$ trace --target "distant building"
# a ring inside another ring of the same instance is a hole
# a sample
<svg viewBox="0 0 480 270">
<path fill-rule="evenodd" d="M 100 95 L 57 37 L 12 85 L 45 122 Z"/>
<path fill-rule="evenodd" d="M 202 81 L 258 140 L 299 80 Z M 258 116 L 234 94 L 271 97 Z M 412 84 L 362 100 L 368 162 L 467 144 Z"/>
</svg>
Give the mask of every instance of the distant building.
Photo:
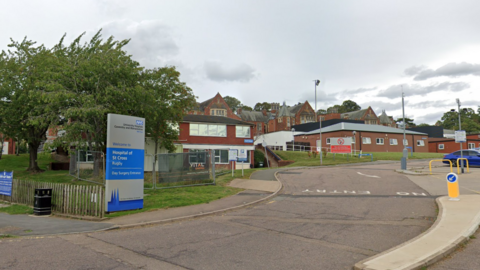
<svg viewBox="0 0 480 270">
<path fill-rule="evenodd" d="M 197 104 L 192 110 L 188 112 L 188 114 L 195 115 L 210 115 L 226 117 L 234 119 L 241 120 L 230 108 L 221 95 L 218 93 L 212 98 Z"/>
</svg>

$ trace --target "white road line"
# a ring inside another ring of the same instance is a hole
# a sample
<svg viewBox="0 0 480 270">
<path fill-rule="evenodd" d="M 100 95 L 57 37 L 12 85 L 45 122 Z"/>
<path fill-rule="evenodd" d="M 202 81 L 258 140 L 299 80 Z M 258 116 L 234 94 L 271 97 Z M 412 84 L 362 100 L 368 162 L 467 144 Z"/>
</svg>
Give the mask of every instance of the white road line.
<svg viewBox="0 0 480 270">
<path fill-rule="evenodd" d="M 358 174 L 363 176 L 375 178 L 381 178 L 379 176 L 373 175 L 368 175 L 358 172 L 357 171 Z"/>
</svg>

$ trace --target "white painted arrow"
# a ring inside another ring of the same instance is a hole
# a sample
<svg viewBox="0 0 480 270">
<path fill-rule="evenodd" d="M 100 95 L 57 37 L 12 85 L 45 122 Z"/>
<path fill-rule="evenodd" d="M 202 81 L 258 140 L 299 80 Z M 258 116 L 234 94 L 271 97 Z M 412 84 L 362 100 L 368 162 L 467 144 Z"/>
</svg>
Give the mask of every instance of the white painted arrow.
<svg viewBox="0 0 480 270">
<path fill-rule="evenodd" d="M 358 174 L 363 176 L 375 178 L 381 178 L 379 176 L 373 175 L 368 175 L 358 172 L 357 171 Z"/>
</svg>

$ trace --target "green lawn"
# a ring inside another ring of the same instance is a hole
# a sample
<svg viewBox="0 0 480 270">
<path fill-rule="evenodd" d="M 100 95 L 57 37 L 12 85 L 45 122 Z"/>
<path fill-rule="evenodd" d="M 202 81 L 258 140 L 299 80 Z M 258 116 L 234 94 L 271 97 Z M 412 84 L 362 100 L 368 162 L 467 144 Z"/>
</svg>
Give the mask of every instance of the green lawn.
<svg viewBox="0 0 480 270">
<path fill-rule="evenodd" d="M 314 158 L 313 156 L 309 157 L 307 152 L 279 151 L 273 151 L 284 160 L 294 160 L 295 162 L 286 167 L 307 166 L 320 166 L 320 158 L 318 155 Z M 333 154 L 329 153 L 327 156 L 323 157 L 322 160 L 323 165 L 334 165 L 341 164 L 350 163 L 371 162 L 371 156 L 363 156 L 362 158 L 358 158 L 358 156 L 353 156 L 341 154 L 335 154 L 335 159 Z M 402 156 L 402 152 L 373 152 L 373 161 L 382 160 L 395 160 L 400 161 Z M 412 157 L 409 152 L 408 159 L 424 159 L 443 158 L 443 154 L 439 153 L 413 153 Z"/>
</svg>

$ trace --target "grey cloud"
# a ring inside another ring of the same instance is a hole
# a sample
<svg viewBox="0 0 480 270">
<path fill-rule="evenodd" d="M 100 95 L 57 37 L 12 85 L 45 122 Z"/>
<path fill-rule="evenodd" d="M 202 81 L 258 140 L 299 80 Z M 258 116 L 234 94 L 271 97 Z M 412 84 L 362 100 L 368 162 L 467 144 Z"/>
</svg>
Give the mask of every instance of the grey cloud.
<svg viewBox="0 0 480 270">
<path fill-rule="evenodd" d="M 403 86 L 403 91 L 406 96 L 410 96 L 417 95 L 424 96 L 431 93 L 441 91 L 457 92 L 461 91 L 470 87 L 469 83 L 461 82 L 445 82 L 441 83 L 434 84 L 427 86 L 423 86 L 415 84 L 409 85 L 393 85 L 384 90 L 379 91 L 377 95 L 378 97 L 395 98 L 401 97 L 402 90 L 402 86 Z"/>
<path fill-rule="evenodd" d="M 426 69 L 426 67 L 422 65 L 423 66 L 413 66 L 409 68 L 407 68 L 404 72 L 406 75 L 411 76 L 417 75 L 417 74 Z"/>
<path fill-rule="evenodd" d="M 118 21 L 115 21 L 102 25 L 103 30 L 102 32 L 104 36 L 114 36 L 116 40 L 125 39 L 132 39 L 126 47 L 127 52 L 132 55 L 135 60 L 139 61 L 142 65 L 150 68 L 161 66 L 163 61 L 167 58 L 177 55 L 179 51 L 179 48 L 173 37 L 170 27 L 156 20 L 150 21 L 145 21 L 137 22 L 129 20 L 122 20 Z"/>
<path fill-rule="evenodd" d="M 416 118 L 414 118 L 414 122 L 417 124 L 426 123 L 430 123 L 431 125 L 435 124 L 439 119 L 440 121 L 442 117 L 444 113 L 445 112 L 437 112 L 433 113 L 422 115 Z"/>
<path fill-rule="evenodd" d="M 246 64 L 240 64 L 234 67 L 226 68 L 220 63 L 215 61 L 205 61 L 204 67 L 207 77 L 211 80 L 219 82 L 226 81 L 230 81 L 247 82 L 255 77 L 254 70 L 253 68 Z"/>
<path fill-rule="evenodd" d="M 471 75 L 480 76 L 480 64 L 472 64 L 464 62 L 459 63 L 449 63 L 435 70 L 431 69 L 425 69 L 410 75 L 415 75 L 414 80 L 418 81 L 425 80 L 431 78 L 443 76 L 452 77 L 458 77 L 462 76 Z M 405 72 L 407 73 L 408 68 Z"/>
</svg>

